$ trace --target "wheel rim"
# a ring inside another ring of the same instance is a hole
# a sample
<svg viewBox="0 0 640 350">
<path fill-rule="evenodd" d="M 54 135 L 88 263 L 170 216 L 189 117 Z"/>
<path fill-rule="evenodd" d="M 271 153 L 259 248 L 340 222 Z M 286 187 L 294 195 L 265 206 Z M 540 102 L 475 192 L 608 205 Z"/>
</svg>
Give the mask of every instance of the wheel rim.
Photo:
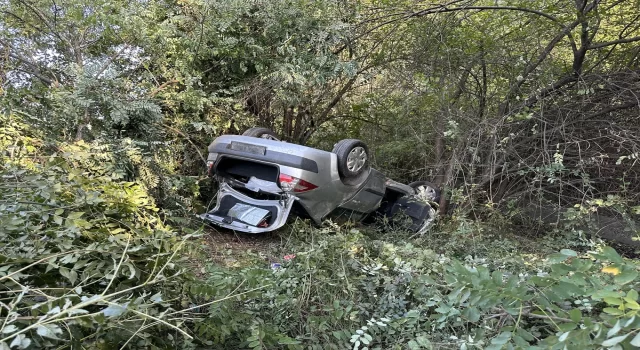
<svg viewBox="0 0 640 350">
<path fill-rule="evenodd" d="M 259 136 L 259 138 L 261 138 L 270 140 L 274 140 L 279 141 L 279 139 L 278 139 L 272 135 L 268 134 L 269 133 L 265 133 Z"/>
<path fill-rule="evenodd" d="M 366 164 L 367 158 L 366 150 L 362 147 L 359 146 L 352 149 L 349 153 L 347 157 L 347 167 L 349 171 L 356 172 L 360 171 L 364 166 Z"/>
<path fill-rule="evenodd" d="M 420 185 L 415 188 L 416 194 L 418 198 L 424 201 L 435 201 L 437 195 L 436 191 L 433 187 L 426 185 Z"/>
</svg>

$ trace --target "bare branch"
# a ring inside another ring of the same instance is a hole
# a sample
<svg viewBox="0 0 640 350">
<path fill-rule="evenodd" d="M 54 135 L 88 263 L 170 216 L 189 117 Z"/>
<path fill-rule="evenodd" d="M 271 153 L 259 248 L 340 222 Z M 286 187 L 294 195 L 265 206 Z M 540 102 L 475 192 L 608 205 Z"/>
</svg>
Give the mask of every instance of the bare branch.
<svg viewBox="0 0 640 350">
<path fill-rule="evenodd" d="M 0 39 L 0 45 L 4 46 L 8 51 L 8 57 L 9 57 L 20 62 L 24 65 L 28 66 L 30 68 L 16 67 L 15 69 L 22 71 L 25 73 L 32 75 L 39 79 L 44 83 L 50 86 L 54 81 L 44 75 L 41 71 L 39 66 L 30 60 L 20 55 L 13 52 L 14 50 L 12 46 Z"/>
<path fill-rule="evenodd" d="M 349 90 L 353 84 L 354 84 L 358 77 L 357 73 L 342 87 L 334 97 L 320 114 L 318 118 L 318 122 L 320 123 L 326 119 L 331 110 L 341 99 Z"/>
<path fill-rule="evenodd" d="M 535 92 L 535 93 L 525 99 L 525 101 L 521 107 L 530 107 L 537 103 L 540 99 L 545 97 L 556 91 L 560 88 L 570 83 L 577 81 L 577 76 L 571 75 L 560 79 L 546 88 Z"/>
<path fill-rule="evenodd" d="M 512 86 L 507 94 L 505 100 L 506 104 L 514 95 L 526 80 L 529 74 L 535 70 L 547 57 L 555 47 L 564 37 L 569 32 L 579 24 L 580 22 L 577 20 L 568 26 L 567 26 L 550 41 L 542 52 L 539 54 L 537 59 L 529 64 L 525 69 L 521 76 L 523 77 Z"/>
<path fill-rule="evenodd" d="M 45 25 L 49 29 L 50 33 L 54 35 L 67 44 L 69 49 L 73 54 L 74 47 L 70 41 L 55 30 L 55 26 L 51 24 L 51 23 L 47 18 L 45 14 L 43 13 L 36 7 L 27 1 L 23 0 L 17 0 L 21 3 L 30 9 Z"/>
<path fill-rule="evenodd" d="M 620 39 L 612 41 L 595 44 L 588 47 L 587 50 L 592 50 L 602 48 L 609 46 L 614 45 L 633 42 L 640 41 L 640 36 L 636 36 L 636 37 Z"/>
<path fill-rule="evenodd" d="M 175 84 L 179 82 L 177 79 L 172 79 L 174 80 L 170 80 L 163 83 L 152 91 L 149 95 L 152 99 L 156 95 L 166 87 L 170 85 Z"/>
<path fill-rule="evenodd" d="M 454 8 L 446 8 L 446 5 L 443 5 L 444 9 L 429 9 L 421 11 L 416 12 L 412 17 L 422 16 L 427 14 L 451 12 L 471 10 L 496 10 L 515 11 L 529 13 L 537 15 L 548 19 L 562 27 L 565 27 L 560 20 L 549 14 L 536 10 L 525 8 L 520 7 L 502 6 L 469 6 Z"/>
<path fill-rule="evenodd" d="M 622 104 L 614 105 L 597 112 L 592 114 L 585 117 L 585 120 L 593 119 L 593 118 L 607 114 L 615 111 L 633 108 L 635 107 L 640 108 L 640 106 L 638 102 L 635 101 Z"/>
</svg>

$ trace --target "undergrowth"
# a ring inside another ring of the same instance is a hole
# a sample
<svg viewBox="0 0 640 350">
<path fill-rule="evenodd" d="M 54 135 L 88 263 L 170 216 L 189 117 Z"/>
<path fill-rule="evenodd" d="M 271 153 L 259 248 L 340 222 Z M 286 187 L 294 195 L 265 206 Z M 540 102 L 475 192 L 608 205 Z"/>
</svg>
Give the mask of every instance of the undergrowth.
<svg viewBox="0 0 640 350">
<path fill-rule="evenodd" d="M 42 143 L 37 133 L 15 120 L 8 123 L 0 125 L 1 166 L 0 209 L 0 349 L 78 348 L 207 349 L 630 349 L 640 346 L 639 261 L 621 257 L 616 251 L 580 231 L 565 229 L 543 237 L 522 238 L 499 214 L 482 223 L 460 215 L 444 220 L 422 237 L 383 226 L 368 228 L 330 223 L 319 229 L 298 221 L 280 232 L 282 243 L 272 252 L 236 252 L 233 267 L 209 260 L 199 248 L 202 231 L 167 224 L 189 213 L 187 193 L 197 193 L 197 185 L 165 174 L 163 178 L 153 176 L 153 161 L 140 146 L 124 141 L 112 142 Z M 158 207 L 157 200 L 174 201 L 170 210 Z M 193 259 L 201 260 L 195 270 Z"/>
<path fill-rule="evenodd" d="M 435 229 L 426 236 L 412 238 L 410 234 L 333 226 L 317 229 L 299 223 L 282 235 L 284 243 L 277 253 L 283 257 L 282 266 L 271 269 L 261 256 L 253 255 L 254 260 L 241 268 L 228 268 L 212 264 L 208 268 L 208 287 L 198 291 L 217 298 L 239 290 L 262 289 L 210 307 L 208 319 L 197 326 L 197 332 L 212 348 L 293 349 L 484 349 L 611 348 L 615 347 L 632 348 L 640 342 L 638 314 L 638 262 L 624 259 L 612 249 L 597 243 L 574 250 L 543 243 L 532 249 L 532 242 L 523 241 L 516 236 L 501 237 L 491 232 L 490 225 L 480 226 L 459 218 L 457 223 L 450 222 Z M 459 229 L 444 234 L 441 229 L 455 226 Z"/>
</svg>

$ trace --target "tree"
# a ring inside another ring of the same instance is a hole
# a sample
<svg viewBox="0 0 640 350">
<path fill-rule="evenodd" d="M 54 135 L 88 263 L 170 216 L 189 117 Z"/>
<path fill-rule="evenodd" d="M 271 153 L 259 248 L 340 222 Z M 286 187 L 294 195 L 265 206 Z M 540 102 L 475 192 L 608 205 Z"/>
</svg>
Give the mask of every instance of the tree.
<svg viewBox="0 0 640 350">
<path fill-rule="evenodd" d="M 136 13 L 139 4 L 125 1 L 100 1 L 88 3 L 83 1 L 69 0 L 55 2 L 22 0 L 13 0 L 1 3 L 0 10 L 4 15 L 5 20 L 0 30 L 0 49 L 6 52 L 5 72 L 8 78 L 4 85 L 11 93 L 10 108 L 21 110 L 27 103 L 31 107 L 28 113 L 41 120 L 45 128 L 66 134 L 68 138 L 83 139 L 90 133 L 95 137 L 102 132 L 112 133 L 113 129 L 127 128 L 139 132 L 143 125 L 147 125 L 160 118 L 160 109 L 140 87 L 133 86 L 140 80 L 129 74 L 144 61 L 142 52 L 127 20 Z"/>
<path fill-rule="evenodd" d="M 636 168 L 627 169 L 624 163 L 640 145 L 631 116 L 637 114 L 638 104 L 631 91 L 635 90 L 639 33 L 637 21 L 638 9 L 628 2 L 614 1 L 539 2 L 507 1 L 498 3 L 485 1 L 450 1 L 428 7 L 399 1 L 371 8 L 376 15 L 367 20 L 368 29 L 359 34 L 358 41 L 393 27 L 393 36 L 384 40 L 411 40 L 406 59 L 387 66 L 386 84 L 379 84 L 382 101 L 390 94 L 398 97 L 396 102 L 406 106 L 401 124 L 395 111 L 386 117 L 407 140 L 420 140 L 419 151 L 405 161 L 424 164 L 420 177 L 430 176 L 443 184 L 474 184 L 467 192 L 469 203 L 479 199 L 493 204 L 538 190 L 549 198 L 561 198 L 560 202 L 567 203 L 598 196 L 623 187 L 635 194 L 622 179 L 637 173 Z M 615 124 L 602 120 L 603 115 L 615 119 Z"/>
</svg>

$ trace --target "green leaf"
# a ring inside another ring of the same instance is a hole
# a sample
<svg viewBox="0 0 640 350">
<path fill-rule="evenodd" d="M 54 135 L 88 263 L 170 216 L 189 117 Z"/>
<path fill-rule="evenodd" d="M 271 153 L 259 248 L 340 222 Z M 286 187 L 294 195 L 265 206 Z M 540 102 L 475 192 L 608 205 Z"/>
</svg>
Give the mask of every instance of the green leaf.
<svg viewBox="0 0 640 350">
<path fill-rule="evenodd" d="M 614 277 L 614 281 L 616 284 L 623 285 L 633 281 L 638 277 L 638 272 L 634 270 L 627 270 L 629 271 L 624 271 Z"/>
<path fill-rule="evenodd" d="M 608 314 L 613 315 L 622 315 L 623 313 L 623 311 L 616 308 L 604 308 L 603 311 Z"/>
<path fill-rule="evenodd" d="M 615 324 L 613 328 L 610 329 L 607 333 L 607 338 L 610 338 L 617 334 L 622 328 L 620 321 L 618 320 Z"/>
<path fill-rule="evenodd" d="M 107 317 L 117 317 L 121 315 L 125 312 L 128 305 L 128 302 L 122 305 L 116 305 L 118 304 L 111 305 L 101 311 Z"/>
<path fill-rule="evenodd" d="M 572 323 L 563 323 L 558 325 L 559 330 L 564 332 L 568 332 L 573 330 L 578 326 L 576 325 L 578 324 L 570 322 Z"/>
<path fill-rule="evenodd" d="M 570 319 L 575 322 L 579 322 L 581 320 L 582 316 L 581 310 L 576 308 L 569 311 Z"/>
<path fill-rule="evenodd" d="M 85 213 L 83 212 L 70 212 L 72 213 L 68 214 L 67 219 L 74 220 L 79 218 Z"/>
<path fill-rule="evenodd" d="M 639 304 L 635 301 L 628 298 L 624 298 L 630 300 L 626 300 L 627 302 L 625 305 L 626 308 L 634 310 L 640 310 L 640 304 Z"/>
<path fill-rule="evenodd" d="M 499 286 L 502 286 L 503 282 L 503 275 L 502 273 L 498 271 L 494 271 L 492 274 L 492 278 L 495 284 Z"/>
<path fill-rule="evenodd" d="M 567 339 L 571 332 L 564 332 L 558 339 L 559 342 L 563 342 Z"/>
<path fill-rule="evenodd" d="M 18 328 L 14 325 L 6 325 L 2 330 L 2 334 L 7 334 L 12 333 L 18 330 Z"/>
<path fill-rule="evenodd" d="M 602 346 L 607 347 L 612 347 L 618 344 L 626 339 L 629 335 L 630 334 L 625 334 L 625 335 L 614 337 L 615 338 L 608 339 L 602 343 Z"/>
<path fill-rule="evenodd" d="M 602 255 L 608 259 L 610 260 L 608 261 L 619 263 L 623 263 L 623 259 L 622 258 L 613 248 L 609 247 L 604 247 L 602 251 Z"/>
<path fill-rule="evenodd" d="M 3 345 L 7 345 L 4 342 L 0 343 L 0 350 L 5 350 L 3 349 L 9 350 L 9 348 L 18 347 L 18 349 L 24 349 L 28 348 L 31 343 L 31 339 L 27 338 L 25 334 L 18 334 L 10 344 L 9 347 L 4 348 Z"/>
<path fill-rule="evenodd" d="M 562 254 L 566 256 L 573 257 L 577 257 L 577 253 L 575 251 L 568 249 L 563 249 L 559 252 Z"/>
<path fill-rule="evenodd" d="M 526 330 L 522 328 L 518 328 L 516 331 L 517 334 L 527 341 L 534 341 L 535 339 L 535 337 L 531 333 Z"/>
<path fill-rule="evenodd" d="M 554 264 L 556 263 L 560 263 L 566 260 L 569 256 L 559 253 L 555 253 L 548 256 L 548 260 L 549 262 Z"/>
<path fill-rule="evenodd" d="M 594 293 L 592 297 L 596 300 L 599 300 L 605 298 L 605 297 L 620 298 L 624 295 L 620 293 L 620 292 L 608 290 L 599 290 Z"/>
<path fill-rule="evenodd" d="M 633 300 L 637 301 L 639 296 L 638 292 L 635 290 L 631 290 L 627 293 L 627 297 L 632 299 Z"/>
<path fill-rule="evenodd" d="M 128 262 L 127 262 L 122 265 L 126 266 L 129 270 L 129 275 L 128 279 L 132 279 L 135 277 L 136 271 L 134 265 Z"/>
<path fill-rule="evenodd" d="M 38 335 L 45 337 L 54 339 L 58 339 L 57 334 L 61 334 L 63 332 L 62 331 L 57 325 L 53 324 L 45 324 L 43 325 L 39 325 L 36 330 Z"/>
<path fill-rule="evenodd" d="M 561 281 L 558 284 L 550 288 L 550 289 L 554 295 L 564 299 L 574 296 L 584 295 L 584 290 L 580 287 L 572 283 Z"/>
<path fill-rule="evenodd" d="M 473 307 L 471 307 L 466 309 L 465 309 L 462 314 L 471 322 L 475 322 L 479 321 L 481 315 L 477 308 Z"/>
<path fill-rule="evenodd" d="M 301 343 L 301 342 L 295 339 L 288 337 L 283 337 L 278 340 L 279 344 L 286 345 L 296 345 Z"/>
<path fill-rule="evenodd" d="M 418 344 L 422 346 L 422 347 L 429 348 L 431 347 L 431 343 L 426 337 L 422 336 L 418 336 L 415 340 L 416 340 Z"/>
<path fill-rule="evenodd" d="M 521 336 L 517 335 L 513 335 L 513 340 L 516 345 L 521 348 L 528 348 L 530 344 L 523 338 Z"/>
<path fill-rule="evenodd" d="M 491 344 L 498 345 L 502 345 L 507 343 L 511 338 L 511 332 L 502 332 L 497 336 L 492 339 L 491 340 Z"/>
<path fill-rule="evenodd" d="M 603 300 L 610 305 L 614 305 L 618 306 L 622 304 L 622 300 L 618 298 L 606 297 Z"/>
<path fill-rule="evenodd" d="M 631 325 L 635 320 L 635 317 L 637 316 L 634 315 L 625 322 L 624 327 L 627 327 Z"/>
<path fill-rule="evenodd" d="M 635 337 L 631 340 L 630 345 L 640 348 L 640 332 L 638 332 Z"/>
<path fill-rule="evenodd" d="M 158 303 L 163 301 L 161 292 L 159 292 L 150 297 L 150 300 L 155 303 Z"/>
</svg>

